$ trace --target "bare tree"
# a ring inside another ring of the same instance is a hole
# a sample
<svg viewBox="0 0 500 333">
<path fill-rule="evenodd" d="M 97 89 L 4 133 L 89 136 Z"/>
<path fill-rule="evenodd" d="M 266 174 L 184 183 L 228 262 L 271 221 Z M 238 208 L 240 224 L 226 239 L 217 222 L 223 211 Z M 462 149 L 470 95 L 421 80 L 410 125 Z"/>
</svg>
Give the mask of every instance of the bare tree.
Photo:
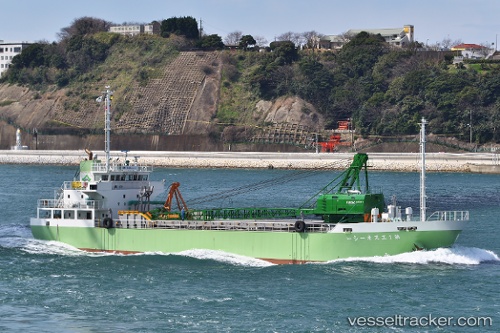
<svg viewBox="0 0 500 333">
<path fill-rule="evenodd" d="M 461 39 L 457 39 L 453 41 L 451 45 L 452 47 L 458 45 L 463 44 L 463 41 Z"/>
<path fill-rule="evenodd" d="M 241 31 L 236 31 L 229 33 L 224 39 L 224 44 L 229 45 L 238 45 L 242 36 L 243 35 Z"/>
<path fill-rule="evenodd" d="M 292 32 L 286 32 L 276 37 L 276 41 L 288 41 L 292 42 L 297 46 L 299 46 L 303 44 L 303 38 L 301 34 Z"/>
<path fill-rule="evenodd" d="M 452 40 L 448 37 L 445 38 L 444 37 L 440 44 L 443 50 L 449 50 L 450 48 L 453 44 Z"/>
<path fill-rule="evenodd" d="M 339 34 L 340 37 L 343 41 L 345 43 L 349 42 L 351 39 L 355 37 L 353 34 L 347 31 L 346 31 Z"/>
<path fill-rule="evenodd" d="M 319 47 L 320 42 L 321 38 L 325 35 L 315 32 L 317 31 L 308 31 L 310 32 L 305 32 L 302 34 L 303 38 L 305 41 L 305 47 L 311 49 L 318 49 Z"/>
<path fill-rule="evenodd" d="M 265 37 L 261 36 L 255 36 L 254 38 L 257 43 L 256 44 L 257 46 L 262 47 L 266 46 L 268 44 L 268 40 Z"/>
<path fill-rule="evenodd" d="M 482 48 L 479 51 L 479 52 L 485 59 L 494 49 L 494 45 L 496 44 L 487 42 L 485 43 L 481 43 Z"/>
</svg>

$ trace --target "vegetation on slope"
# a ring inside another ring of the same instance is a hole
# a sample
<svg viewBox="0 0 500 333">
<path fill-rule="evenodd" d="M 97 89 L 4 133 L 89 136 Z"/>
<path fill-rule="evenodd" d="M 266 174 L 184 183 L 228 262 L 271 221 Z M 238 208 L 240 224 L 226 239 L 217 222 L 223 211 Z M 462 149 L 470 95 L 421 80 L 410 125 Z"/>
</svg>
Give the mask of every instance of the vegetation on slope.
<svg viewBox="0 0 500 333">
<path fill-rule="evenodd" d="M 427 117 L 432 133 L 453 136 L 465 141 L 480 143 L 500 141 L 500 67 L 493 62 L 478 69 L 467 66 L 459 68 L 452 65 L 452 54 L 430 53 L 416 49 L 390 49 L 381 37 L 361 33 L 339 51 L 319 53 L 309 50 L 299 51 L 296 56 L 292 50 L 260 54 L 245 52 L 234 55 L 226 69 L 227 74 L 223 83 L 227 95 L 238 96 L 238 91 L 253 91 L 255 98 L 272 99 L 285 95 L 297 95 L 314 105 L 327 119 L 331 128 L 336 128 L 336 121 L 351 118 L 360 135 L 405 135 L 418 133 L 421 116 Z"/>
<path fill-rule="evenodd" d="M 417 133 L 421 116 L 428 118 L 430 132 L 452 136 L 479 144 L 487 142 L 500 142 L 500 67 L 495 63 L 467 64 L 463 66 L 452 66 L 452 54 L 423 51 L 417 44 L 405 49 L 390 49 L 381 37 L 362 32 L 337 52 L 319 52 L 314 49 L 298 50 L 291 41 L 272 42 L 267 52 L 257 52 L 250 35 L 244 36 L 243 49 L 236 51 L 223 51 L 224 65 L 217 118 L 220 123 L 251 124 L 256 103 L 261 99 L 272 100 L 282 96 L 295 95 L 314 105 L 327 121 L 329 128 L 336 128 L 337 121 L 351 118 L 359 135 L 404 135 Z M 26 85 L 42 90 L 52 85 L 67 88 L 69 97 L 86 98 L 97 93 L 103 84 L 111 81 L 124 98 L 114 102 L 118 109 L 127 107 L 125 99 L 132 82 L 143 84 L 159 75 L 163 66 L 181 50 L 189 49 L 208 41 L 214 42 L 207 47 L 221 46 L 220 37 L 211 35 L 196 41 L 195 31 L 191 39 L 177 36 L 174 31 L 162 31 L 164 38 L 157 36 L 138 36 L 131 38 L 100 31 L 87 33 L 69 33 L 58 43 L 32 45 L 15 58 L 3 81 Z M 76 107 L 77 101 L 67 101 L 68 108 Z"/>
</svg>

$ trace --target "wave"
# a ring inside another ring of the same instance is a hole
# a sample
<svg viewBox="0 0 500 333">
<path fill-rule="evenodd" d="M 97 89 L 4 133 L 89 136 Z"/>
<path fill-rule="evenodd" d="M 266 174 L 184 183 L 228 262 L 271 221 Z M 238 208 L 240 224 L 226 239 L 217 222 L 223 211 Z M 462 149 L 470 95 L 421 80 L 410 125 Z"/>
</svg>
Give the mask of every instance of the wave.
<svg viewBox="0 0 500 333">
<path fill-rule="evenodd" d="M 17 224 L 4 224 L 0 226 L 0 248 L 10 249 L 14 249 L 21 248 L 27 244 L 30 240 L 31 232 L 29 226 Z"/>
<path fill-rule="evenodd" d="M 0 228 L 0 248 L 15 250 L 19 250 L 31 254 L 61 255 L 68 256 L 100 256 L 111 255 L 107 253 L 100 253 L 86 252 L 67 244 L 56 241 L 51 241 L 39 240 L 32 238 L 29 226 L 17 225 L 7 225 Z"/>
<path fill-rule="evenodd" d="M 96 256 L 98 257 L 107 255 L 109 254 L 104 252 L 102 253 L 86 252 L 67 244 L 61 242 L 55 241 L 47 241 L 32 239 L 27 239 L 25 244 L 19 247 L 21 250 L 30 254 L 58 255 L 73 257 L 84 256 Z"/>
<path fill-rule="evenodd" d="M 0 224 L 0 239 L 14 237 L 30 237 L 31 235 L 31 230 L 29 226 L 27 225 L 18 224 L 12 223 L 8 223 L 10 224 Z"/>
<path fill-rule="evenodd" d="M 327 262 L 329 263 L 350 262 L 358 261 L 388 264 L 396 263 L 419 264 L 437 264 L 435 263 L 454 265 L 478 265 L 482 263 L 495 262 L 500 264 L 500 258 L 493 251 L 472 247 L 465 247 L 458 246 L 450 248 L 439 248 L 434 250 L 424 251 L 418 251 L 389 256 L 365 257 L 339 259 Z"/>
<path fill-rule="evenodd" d="M 484 263 L 500 263 L 500 259 L 497 254 L 489 250 L 472 247 L 455 246 L 451 248 L 441 248 L 433 250 L 412 252 L 389 256 L 367 257 L 356 257 L 332 260 L 326 263 L 359 262 L 367 262 L 387 264 L 399 263 L 416 264 L 434 264 L 465 265 L 478 265 Z M 0 234 L 0 248 L 17 249 L 32 254 L 99 257 L 108 256 L 128 256 L 120 253 L 104 252 L 89 252 L 80 250 L 67 244 L 55 241 L 44 241 L 31 238 L 29 227 L 21 225 L 12 224 L 2 226 Z M 211 260 L 232 265 L 252 267 L 266 267 L 275 265 L 263 260 L 234 254 L 222 251 L 201 249 L 193 249 L 174 253 L 150 252 L 133 254 L 134 256 L 149 255 L 156 255 L 186 257 L 202 260 Z"/>
<path fill-rule="evenodd" d="M 112 256 L 156 256 L 154 255 L 171 256 L 188 257 L 203 260 L 212 260 L 232 265 L 252 267 L 262 267 L 273 266 L 274 264 L 258 259 L 234 254 L 221 251 L 197 249 L 183 251 L 175 253 L 149 252 L 131 254 L 127 254 L 108 252 L 93 252 L 83 251 L 70 245 L 61 242 L 53 241 L 47 241 L 23 238 L 13 238 L 6 242 L 0 241 L 0 246 L 8 248 L 16 248 L 31 254 L 59 255 L 72 257 L 79 256 L 95 257 Z"/>
<path fill-rule="evenodd" d="M 262 267 L 275 266 L 272 263 L 262 260 L 244 256 L 234 254 L 226 252 L 213 250 L 194 249 L 180 252 L 175 254 L 182 256 L 205 260 L 214 260 L 220 262 L 241 266 L 256 267 Z"/>
</svg>

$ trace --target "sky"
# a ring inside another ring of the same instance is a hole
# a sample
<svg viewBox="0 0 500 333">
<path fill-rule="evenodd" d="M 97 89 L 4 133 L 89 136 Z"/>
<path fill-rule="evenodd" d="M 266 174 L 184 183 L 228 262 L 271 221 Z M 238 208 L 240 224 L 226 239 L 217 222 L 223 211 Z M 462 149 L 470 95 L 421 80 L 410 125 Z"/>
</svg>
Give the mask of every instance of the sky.
<svg viewBox="0 0 500 333">
<path fill-rule="evenodd" d="M 400 28 L 408 24 L 413 25 L 415 30 L 415 40 L 430 45 L 434 45 L 446 39 L 467 43 L 496 45 L 500 31 L 500 0 L 416 0 L 412 1 L 380 0 L 187 0 L 86 0 L 82 1 L 66 0 L 0 0 L 0 41 L 13 42 L 58 41 L 57 33 L 63 28 L 70 26 L 75 19 L 87 16 L 106 20 L 117 24 L 128 23 L 149 23 L 155 20 L 160 21 L 168 18 L 190 16 L 202 23 L 205 34 L 216 34 L 224 38 L 230 33 L 237 31 L 257 37 L 264 37 L 269 43 L 283 33 L 291 32 L 300 33 L 314 31 L 326 35 L 342 34 L 350 29 Z"/>
</svg>

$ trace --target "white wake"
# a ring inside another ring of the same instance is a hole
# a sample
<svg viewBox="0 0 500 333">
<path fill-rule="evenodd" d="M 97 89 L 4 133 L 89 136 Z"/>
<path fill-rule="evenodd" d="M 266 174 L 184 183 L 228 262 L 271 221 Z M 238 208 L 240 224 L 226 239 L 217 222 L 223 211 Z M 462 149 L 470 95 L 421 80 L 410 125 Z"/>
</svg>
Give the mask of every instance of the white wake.
<svg viewBox="0 0 500 333">
<path fill-rule="evenodd" d="M 493 251 L 472 247 L 465 247 L 457 246 L 450 248 L 443 248 L 427 251 L 418 251 L 389 256 L 364 257 L 358 258 L 337 259 L 329 262 L 349 262 L 358 261 L 380 263 L 397 263 L 420 264 L 440 263 L 454 265 L 478 265 L 487 262 L 500 262 L 500 258 Z"/>
</svg>

